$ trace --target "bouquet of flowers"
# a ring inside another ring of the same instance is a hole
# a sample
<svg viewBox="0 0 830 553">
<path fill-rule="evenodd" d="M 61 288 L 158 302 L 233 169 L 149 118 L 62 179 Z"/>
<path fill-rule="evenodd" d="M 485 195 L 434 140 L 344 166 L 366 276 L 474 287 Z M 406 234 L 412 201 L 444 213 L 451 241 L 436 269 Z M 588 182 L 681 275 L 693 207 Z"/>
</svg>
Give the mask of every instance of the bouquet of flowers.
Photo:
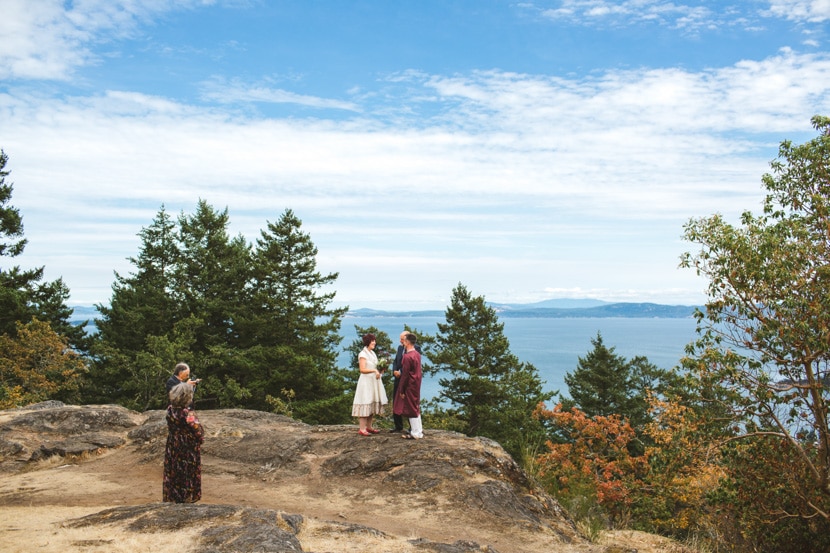
<svg viewBox="0 0 830 553">
<path fill-rule="evenodd" d="M 379 352 L 378 358 L 377 369 L 382 372 L 386 370 L 390 363 L 390 357 L 388 353 L 384 352 Z"/>
</svg>

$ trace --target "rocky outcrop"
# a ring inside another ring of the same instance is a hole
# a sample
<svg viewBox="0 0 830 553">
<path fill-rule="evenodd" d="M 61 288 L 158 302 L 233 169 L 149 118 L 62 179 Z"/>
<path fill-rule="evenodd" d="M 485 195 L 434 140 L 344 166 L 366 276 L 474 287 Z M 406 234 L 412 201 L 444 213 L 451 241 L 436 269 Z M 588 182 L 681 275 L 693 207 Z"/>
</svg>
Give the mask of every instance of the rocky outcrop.
<svg viewBox="0 0 830 553">
<path fill-rule="evenodd" d="M 67 456 L 78 456 L 109 448 L 116 448 L 126 444 L 126 435 L 129 430 L 141 424 L 144 418 L 139 414 L 115 405 L 93 406 L 68 406 L 56 401 L 49 401 L 20 409 L 0 412 L 0 471 L 18 470 L 28 463 L 56 455 Z"/>
<path fill-rule="evenodd" d="M 100 480 L 123 486 L 113 493 L 112 507 L 62 523 L 65 529 L 115 524 L 125 532 L 159 532 L 198 527 L 198 552 L 309 551 L 321 543 L 319 536 L 386 543 L 381 549 L 367 543 L 363 551 L 385 550 L 446 552 L 573 551 L 604 551 L 586 541 L 556 501 L 537 486 L 497 442 L 446 431 L 428 430 L 423 440 L 403 440 L 398 434 L 384 433 L 365 438 L 357 435 L 355 426 L 310 426 L 280 415 L 246 410 L 217 410 L 198 413 L 207 431 L 203 451 L 203 502 L 196 505 L 159 504 L 161 484 L 158 480 L 167 432 L 163 411 L 133 412 L 115 405 L 73 406 L 52 402 L 0 413 L 0 478 L 55 466 L 43 460 L 58 455 L 77 471 L 88 470 Z M 0 504 L 15 505 L 22 495 L 0 495 Z M 142 478 L 151 480 L 145 489 L 159 488 L 151 497 L 137 485 Z"/>
</svg>

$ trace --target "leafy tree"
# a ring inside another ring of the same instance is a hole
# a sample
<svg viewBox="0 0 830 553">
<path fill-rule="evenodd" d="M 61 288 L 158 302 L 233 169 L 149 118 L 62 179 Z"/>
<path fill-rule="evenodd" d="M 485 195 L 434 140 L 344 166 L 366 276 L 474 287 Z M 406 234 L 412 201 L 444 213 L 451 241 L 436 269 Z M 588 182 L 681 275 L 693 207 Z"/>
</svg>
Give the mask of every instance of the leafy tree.
<svg viewBox="0 0 830 553">
<path fill-rule="evenodd" d="M 553 494 L 567 505 L 584 501 L 594 502 L 601 507 L 612 523 L 618 524 L 629 518 L 630 510 L 639 489 L 643 489 L 648 472 L 648 455 L 631 455 L 631 444 L 636 438 L 634 430 L 626 419 L 617 414 L 590 416 L 576 408 L 565 411 L 560 403 L 552 411 L 541 407 L 536 412 L 536 417 L 549 421 L 569 438 L 563 443 L 547 442 L 548 452 L 537 457 L 536 461 L 540 475 L 547 481 Z"/>
<path fill-rule="evenodd" d="M 27 323 L 36 318 L 49 323 L 54 330 L 67 337 L 71 346 L 82 351 L 87 349 L 86 334 L 82 325 L 73 325 L 69 320 L 73 310 L 65 305 L 69 297 L 69 290 L 60 278 L 52 282 L 42 282 L 45 267 L 23 270 L 18 265 L 5 269 L 0 267 L 0 333 L 14 336 L 18 329 L 17 322 Z M 23 236 L 23 226 L 22 217 L 18 209 L 10 205 L 14 185 L 5 181 L 10 172 L 5 169 L 9 157 L 0 149 L 0 258 L 5 257 L 13 258 L 22 254 L 28 241 Z"/>
<path fill-rule="evenodd" d="M 709 281 L 705 312 L 697 313 L 701 338 L 690 349 L 691 365 L 703 388 L 717 389 L 721 408 L 730 414 L 739 439 L 763 440 L 769 450 L 787 444 L 793 472 L 805 475 L 809 484 L 818 494 L 808 499 L 763 505 L 768 522 L 786 517 L 830 519 L 830 432 L 828 428 L 827 390 L 830 355 L 830 149 L 830 119 L 818 115 L 811 120 L 820 136 L 800 146 L 785 140 L 763 181 L 766 192 L 761 215 L 743 212 L 738 228 L 726 222 L 720 214 L 691 220 L 685 225 L 685 239 L 700 246 L 700 251 L 683 255 L 681 266 L 693 268 Z"/>
<path fill-rule="evenodd" d="M 54 332 L 48 323 L 34 319 L 25 324 L 18 322 L 14 338 L 6 334 L 0 335 L 0 410 L 23 406 L 49 399 L 61 400 L 70 402 L 76 400 L 80 380 L 87 371 L 82 357 L 70 348 L 67 339 Z"/>
<path fill-rule="evenodd" d="M 462 431 L 469 436 L 485 436 L 498 441 L 515 456 L 522 456 L 526 447 L 532 448 L 541 443 L 544 432 L 539 422 L 533 418 L 533 412 L 537 405 L 553 397 L 553 393 L 543 392 L 538 372 L 532 364 L 519 361 L 510 351 L 509 344 L 495 310 L 485 304 L 484 296 L 475 297 L 460 283 L 453 291 L 450 305 L 445 312 L 445 323 L 438 323 L 438 333 L 435 338 L 434 351 L 430 352 L 431 372 L 444 371 L 450 376 L 440 379 L 441 391 L 438 399 L 449 402 L 450 407 L 445 414 L 463 423 Z"/>
<path fill-rule="evenodd" d="M 723 450 L 724 474 L 717 492 L 709 499 L 726 524 L 720 524 L 718 529 L 724 540 L 739 545 L 740 550 L 762 553 L 768 553 L 830 550 L 830 522 L 824 517 L 793 517 L 792 513 L 799 511 L 804 503 L 820 506 L 827 504 L 820 491 L 814 487 L 806 465 L 798 459 L 800 454 L 786 439 L 751 440 L 732 442 Z M 811 444 L 803 444 L 808 451 L 812 449 Z"/>
<path fill-rule="evenodd" d="M 291 391 L 293 416 L 310 423 L 333 423 L 348 420 L 350 399 L 346 392 L 352 384 L 336 368 L 337 347 L 340 343 L 339 328 L 347 308 L 331 308 L 335 292 L 322 292 L 321 289 L 334 283 L 338 273 L 321 274 L 317 269 L 316 261 L 317 249 L 308 234 L 301 230 L 302 223 L 291 210 L 287 208 L 276 223 L 269 223 L 256 242 L 253 257 L 250 309 L 243 327 L 251 370 L 251 389 L 254 394 L 254 406 L 265 407 L 265 395 L 279 396 L 283 390 Z"/>
<path fill-rule="evenodd" d="M 645 486 L 639 490 L 632 509 L 632 517 L 637 528 L 681 539 L 706 540 L 716 543 L 736 541 L 733 539 L 723 539 L 723 521 L 728 518 L 717 514 L 724 511 L 712 499 L 726 474 L 718 447 L 711 436 L 710 412 L 687 405 L 688 401 L 675 397 L 666 399 L 650 396 L 650 419 L 645 430 L 651 445 L 647 448 L 650 470 Z"/>
</svg>

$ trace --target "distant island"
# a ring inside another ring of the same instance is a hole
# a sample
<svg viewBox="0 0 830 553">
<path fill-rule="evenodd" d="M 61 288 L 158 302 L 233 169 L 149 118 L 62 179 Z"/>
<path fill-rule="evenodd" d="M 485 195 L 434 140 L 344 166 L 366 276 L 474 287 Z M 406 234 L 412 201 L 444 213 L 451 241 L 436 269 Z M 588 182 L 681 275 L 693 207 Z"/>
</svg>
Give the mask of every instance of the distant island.
<svg viewBox="0 0 830 553">
<path fill-rule="evenodd" d="M 488 305 L 497 311 L 499 318 L 691 318 L 699 307 L 684 305 L 667 305 L 652 303 L 642 303 L 624 302 L 614 303 L 591 299 L 553 299 L 529 304 L 515 304 L 489 303 Z M 426 310 L 381 310 L 366 308 L 349 309 L 346 316 L 366 318 L 375 317 L 442 317 L 445 313 L 444 309 Z M 100 315 L 94 306 L 75 306 L 70 321 L 77 322 L 87 320 L 91 322 Z"/>
<path fill-rule="evenodd" d="M 667 305 L 652 303 L 642 303 L 624 302 L 614 303 L 588 299 L 555 299 L 529 304 L 510 304 L 488 303 L 495 310 L 500 318 L 691 318 L 699 307 L 684 305 Z M 348 310 L 347 316 L 356 317 L 440 317 L 444 315 L 444 310 L 407 311 L 403 310 L 389 311 L 364 308 Z"/>
</svg>

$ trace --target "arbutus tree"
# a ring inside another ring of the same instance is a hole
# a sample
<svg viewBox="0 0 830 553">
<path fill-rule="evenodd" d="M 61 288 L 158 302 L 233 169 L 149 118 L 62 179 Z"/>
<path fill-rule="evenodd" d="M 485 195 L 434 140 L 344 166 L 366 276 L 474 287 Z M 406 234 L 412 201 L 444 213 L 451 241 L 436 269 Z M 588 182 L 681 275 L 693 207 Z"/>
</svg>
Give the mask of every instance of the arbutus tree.
<svg viewBox="0 0 830 553">
<path fill-rule="evenodd" d="M 704 391 L 709 389 L 720 413 L 728 413 L 733 421 L 730 439 L 768 440 L 769 447 L 779 447 L 782 440 L 793 450 L 794 469 L 809 476 L 810 486 L 819 493 L 783 510 L 780 505 L 765 505 L 769 520 L 791 517 L 830 519 L 830 433 L 827 420 L 830 349 L 830 118 L 815 115 L 811 122 L 820 135 L 800 146 L 784 140 L 769 173 L 762 178 L 766 194 L 761 215 L 744 212 L 737 227 L 727 223 L 720 214 L 688 221 L 683 232 L 686 240 L 700 246 L 700 251 L 682 256 L 682 267 L 692 268 L 709 280 L 705 310 L 697 315 L 701 338 L 690 347 L 690 357 L 685 363 Z"/>
</svg>

